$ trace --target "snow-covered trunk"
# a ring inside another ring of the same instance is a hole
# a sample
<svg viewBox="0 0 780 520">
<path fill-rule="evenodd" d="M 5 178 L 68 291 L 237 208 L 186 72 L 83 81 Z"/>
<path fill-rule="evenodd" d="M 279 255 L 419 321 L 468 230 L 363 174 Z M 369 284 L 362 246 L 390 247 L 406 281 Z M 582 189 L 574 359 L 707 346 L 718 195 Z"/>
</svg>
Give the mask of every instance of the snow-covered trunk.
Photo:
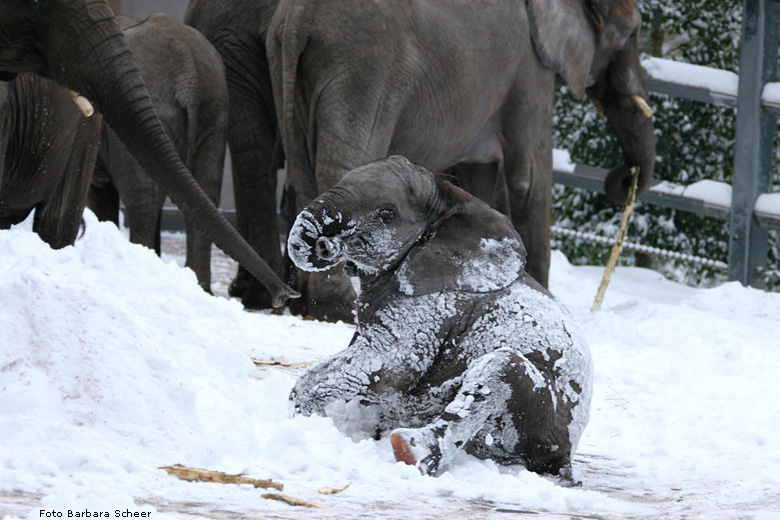
<svg viewBox="0 0 780 520">
<path fill-rule="evenodd" d="M 331 199 L 330 192 L 309 204 L 297 217 L 288 236 L 288 253 L 297 267 L 305 271 L 323 271 L 331 268 L 344 260 L 344 247 L 341 235 L 347 228 L 346 224 L 349 220 Z"/>
</svg>

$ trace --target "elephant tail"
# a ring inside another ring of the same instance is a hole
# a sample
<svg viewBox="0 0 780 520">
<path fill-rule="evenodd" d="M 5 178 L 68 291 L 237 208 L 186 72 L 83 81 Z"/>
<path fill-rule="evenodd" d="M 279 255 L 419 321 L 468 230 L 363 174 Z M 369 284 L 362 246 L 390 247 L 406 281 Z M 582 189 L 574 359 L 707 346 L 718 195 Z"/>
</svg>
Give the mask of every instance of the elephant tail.
<svg viewBox="0 0 780 520">
<path fill-rule="evenodd" d="M 267 46 L 275 92 L 282 92 L 277 101 L 277 111 L 284 150 L 292 150 L 291 144 L 295 138 L 294 126 L 295 108 L 295 96 L 298 66 L 299 60 L 305 49 L 309 39 L 305 24 L 304 15 L 307 11 L 307 0 L 289 0 L 282 3 L 274 16 L 268 35 Z M 287 152 L 287 159 L 289 162 L 294 154 Z"/>
</svg>

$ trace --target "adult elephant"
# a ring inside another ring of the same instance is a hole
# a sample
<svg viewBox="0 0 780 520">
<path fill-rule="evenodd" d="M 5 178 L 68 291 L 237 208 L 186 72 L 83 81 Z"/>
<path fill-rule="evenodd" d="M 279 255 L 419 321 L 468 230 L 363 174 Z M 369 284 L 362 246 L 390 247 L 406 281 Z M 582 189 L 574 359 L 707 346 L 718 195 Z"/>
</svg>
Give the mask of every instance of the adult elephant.
<svg viewBox="0 0 780 520">
<path fill-rule="evenodd" d="M 80 222 L 80 211 L 73 211 L 72 203 L 84 208 L 87 187 L 69 179 L 75 159 L 66 151 L 58 150 L 51 134 L 41 134 L 42 130 L 36 126 L 35 110 L 59 110 L 59 104 L 39 108 L 27 96 L 35 83 L 19 76 L 25 72 L 34 72 L 78 92 L 91 101 L 149 175 L 160 183 L 173 200 L 224 251 L 246 266 L 270 288 L 278 306 L 296 293 L 285 286 L 254 251 L 228 223 L 194 181 L 165 134 L 138 68 L 112 12 L 105 0 L 1 0 L 0 5 L 0 81 L 11 82 L 4 87 L 2 135 L 3 151 L 0 169 L 0 223 L 6 228 L 36 209 L 47 214 L 35 224 L 37 231 L 55 246 L 62 246 L 74 237 Z M 41 232 L 45 228 L 62 226 L 58 239 Z M 76 183 L 84 192 L 70 193 Z M 65 212 L 68 221 L 55 222 Z M 65 161 L 64 167 L 53 159 Z"/>
<path fill-rule="evenodd" d="M 179 23 L 161 12 L 144 20 L 118 15 L 117 20 L 136 59 L 162 123 L 177 152 L 199 185 L 214 204 L 219 204 L 226 145 L 229 101 L 221 59 L 212 46 L 197 30 Z M 124 201 L 131 241 L 153 249 L 160 255 L 161 216 L 166 194 L 163 189 L 147 176 L 113 131 L 106 126 L 100 146 L 98 160 L 90 191 L 89 206 L 101 220 L 110 220 L 118 224 L 119 198 Z M 210 273 L 211 243 L 187 218 L 187 244 L 186 265 L 194 271 L 201 286 L 210 293 L 211 277 Z"/>
<path fill-rule="evenodd" d="M 197 29 L 213 44 L 223 60 L 230 99 L 228 140 L 230 149 L 237 223 L 241 235 L 258 251 L 262 251 L 272 269 L 281 276 L 284 271 L 284 263 L 281 252 L 276 196 L 277 188 L 277 170 L 282 166 L 284 158 L 281 146 L 277 146 L 277 121 L 265 47 L 266 33 L 279 0 L 190 0 L 184 22 Z M 245 308 L 264 308 L 269 306 L 269 292 L 241 265 L 238 273 L 229 290 L 230 294 L 241 298 Z"/>
<path fill-rule="evenodd" d="M 653 173 L 655 150 L 652 120 L 637 50 L 637 35 L 642 21 L 635 0 L 498 0 L 486 3 L 467 0 L 439 0 L 366 2 L 362 0 L 281 0 L 268 30 L 267 51 L 286 155 L 288 179 L 295 191 L 298 209 L 335 183 L 351 168 L 394 153 L 438 171 L 459 165 L 458 173 L 472 178 L 488 164 L 494 165 L 507 194 L 509 213 L 528 250 L 528 272 L 546 287 L 548 279 L 552 164 L 552 110 L 556 75 L 563 79 L 576 96 L 586 92 L 604 112 L 623 149 L 623 164 L 609 172 L 604 188 L 612 201 L 625 201 L 631 166 L 640 167 L 640 190 L 647 189 Z M 311 281 L 304 289 L 313 300 L 326 298 L 329 291 Z"/>
</svg>

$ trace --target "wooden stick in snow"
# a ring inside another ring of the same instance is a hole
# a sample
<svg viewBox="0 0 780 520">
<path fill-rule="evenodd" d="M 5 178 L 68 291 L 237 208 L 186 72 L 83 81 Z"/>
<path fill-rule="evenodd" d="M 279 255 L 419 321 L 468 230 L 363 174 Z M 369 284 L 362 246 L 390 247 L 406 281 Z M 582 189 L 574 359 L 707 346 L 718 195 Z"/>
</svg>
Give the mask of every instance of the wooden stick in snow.
<svg viewBox="0 0 780 520">
<path fill-rule="evenodd" d="M 275 482 L 269 479 L 257 479 L 249 478 L 239 474 L 235 475 L 227 474 L 222 472 L 186 467 L 179 464 L 168 466 L 158 468 L 180 479 L 188 481 L 196 481 L 229 484 L 248 484 L 252 485 L 256 488 L 261 488 L 266 489 L 271 488 L 283 491 L 283 484 Z"/>
<path fill-rule="evenodd" d="M 624 241 L 628 226 L 635 205 L 639 173 L 639 167 L 632 167 L 630 172 L 632 177 L 632 181 L 625 209 L 622 218 L 620 229 L 614 245 L 595 299 L 591 311 L 594 312 L 600 310 L 605 294 L 620 255 L 623 249 Z"/>
<path fill-rule="evenodd" d="M 325 487 L 318 489 L 318 493 L 326 495 L 332 495 L 337 494 L 345 490 L 350 486 L 347 484 L 342 486 L 336 487 Z"/>
<path fill-rule="evenodd" d="M 266 494 L 263 494 L 261 498 L 281 501 L 290 505 L 297 506 L 309 507 L 314 508 L 322 508 L 324 509 L 328 507 L 316 503 L 300 499 L 287 495 L 280 493 L 270 493 Z"/>
<path fill-rule="evenodd" d="M 286 368 L 293 368 L 309 366 L 317 362 L 318 361 L 292 362 L 283 362 L 275 360 L 264 360 L 257 358 L 252 358 L 253 363 L 257 366 L 280 366 Z"/>
</svg>

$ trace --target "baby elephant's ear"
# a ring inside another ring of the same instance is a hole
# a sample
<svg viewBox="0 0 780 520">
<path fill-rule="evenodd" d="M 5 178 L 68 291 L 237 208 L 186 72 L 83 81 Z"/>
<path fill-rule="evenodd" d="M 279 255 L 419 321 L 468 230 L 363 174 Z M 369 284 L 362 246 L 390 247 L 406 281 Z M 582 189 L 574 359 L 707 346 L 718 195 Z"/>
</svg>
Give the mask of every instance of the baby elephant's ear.
<svg viewBox="0 0 780 520">
<path fill-rule="evenodd" d="M 521 239 L 507 217 L 475 198 L 456 188 L 449 187 L 457 192 L 458 203 L 449 211 L 445 211 L 441 219 L 433 225 L 419 245 L 413 247 L 396 272 L 401 292 L 411 296 L 443 291 L 460 291 L 484 293 L 503 289 L 521 276 L 525 265 L 526 251 Z"/>
</svg>

